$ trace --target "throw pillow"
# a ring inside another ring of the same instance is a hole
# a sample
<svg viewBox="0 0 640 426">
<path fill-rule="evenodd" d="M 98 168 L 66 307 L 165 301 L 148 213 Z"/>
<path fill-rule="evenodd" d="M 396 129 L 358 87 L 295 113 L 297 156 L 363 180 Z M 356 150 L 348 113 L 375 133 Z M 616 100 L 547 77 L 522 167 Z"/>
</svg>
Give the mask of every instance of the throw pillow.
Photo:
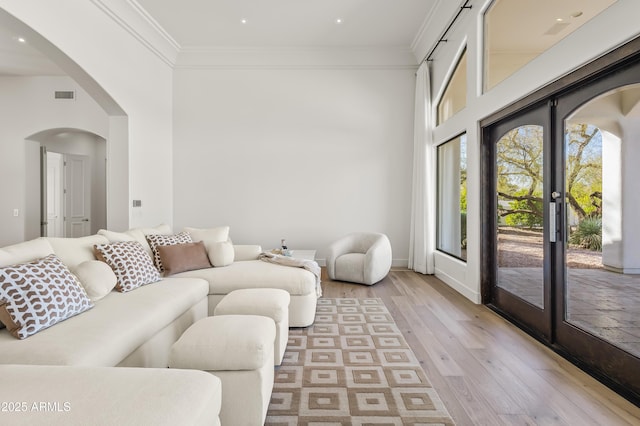
<svg viewBox="0 0 640 426">
<path fill-rule="evenodd" d="M 164 268 L 165 277 L 171 275 L 181 272 L 211 267 L 204 244 L 200 241 L 195 243 L 190 243 L 170 245 L 161 245 L 157 247 L 162 264 Z"/>
<path fill-rule="evenodd" d="M 229 237 L 230 226 L 222 226 L 218 227 L 204 229 L 185 227 L 183 231 L 189 233 L 193 241 L 202 241 L 205 243 L 205 247 L 209 243 L 227 241 Z"/>
<path fill-rule="evenodd" d="M 170 226 L 167 224 L 161 223 L 155 227 L 143 228 L 133 228 L 134 230 L 138 230 L 144 234 L 144 235 L 159 234 L 167 235 L 172 234 L 172 230 Z"/>
<path fill-rule="evenodd" d="M 161 278 L 150 257 L 140 243 L 135 241 L 124 241 L 109 244 L 97 245 L 94 248 L 96 257 L 110 266 L 117 278 L 116 290 L 123 292 L 127 292 L 144 285 L 159 281 Z"/>
<path fill-rule="evenodd" d="M 126 241 L 136 241 L 142 244 L 149 256 L 153 258 L 153 254 L 149 246 L 144 233 L 138 228 L 134 228 L 124 232 L 116 232 L 102 229 L 98 230 L 98 234 L 106 237 L 109 241 L 111 243 Z"/>
<path fill-rule="evenodd" d="M 214 267 L 221 267 L 230 265 L 234 262 L 235 250 L 231 240 L 226 240 L 228 241 L 209 243 L 206 247 L 209 259 L 211 263 Z"/>
<path fill-rule="evenodd" d="M 0 267 L 10 266 L 28 262 L 36 259 L 40 259 L 54 253 L 54 251 L 47 239 L 43 237 L 0 248 Z"/>
<path fill-rule="evenodd" d="M 94 302 L 101 299 L 111 292 L 115 287 L 117 283 L 117 277 L 111 268 L 104 262 L 96 260 L 90 260 L 81 263 L 75 268 L 72 271 L 79 280 L 82 286 L 85 290 L 89 298 Z"/>
<path fill-rule="evenodd" d="M 171 245 L 188 243 L 193 242 L 189 234 L 185 232 L 182 232 L 177 234 L 173 235 L 156 234 L 146 235 L 147 240 L 152 251 L 154 256 L 154 262 L 156 266 L 160 272 L 164 272 L 164 269 L 157 247 L 161 245 Z"/>
<path fill-rule="evenodd" d="M 5 325 L 10 333 L 19 339 L 23 339 L 55 324 L 92 308 L 93 304 L 76 278 L 56 255 L 52 254 L 43 258 L 26 263 L 0 268 L 0 319 Z"/>
</svg>

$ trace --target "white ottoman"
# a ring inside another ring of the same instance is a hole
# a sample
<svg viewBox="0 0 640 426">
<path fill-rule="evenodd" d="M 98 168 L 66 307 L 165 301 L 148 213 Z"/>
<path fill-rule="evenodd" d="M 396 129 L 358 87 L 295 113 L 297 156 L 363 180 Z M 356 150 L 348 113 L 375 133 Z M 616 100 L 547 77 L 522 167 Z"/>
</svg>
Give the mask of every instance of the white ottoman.
<svg viewBox="0 0 640 426">
<path fill-rule="evenodd" d="M 286 291 L 281 289 L 261 288 L 257 289 L 241 289 L 232 291 L 225 296 L 218 304 L 215 308 L 214 315 L 260 315 L 272 318 L 276 325 L 276 338 L 274 346 L 274 353 L 275 365 L 280 365 L 283 359 L 284 354 L 287 345 L 289 332 L 289 312 L 290 294 Z"/>
<path fill-rule="evenodd" d="M 169 361 L 169 368 L 194 369 L 207 371 L 218 377 L 222 383 L 222 401 L 219 418 L 222 425 L 259 425 L 264 424 L 274 382 L 274 364 L 273 351 L 276 331 L 273 320 L 264 316 L 252 315 L 224 315 L 204 318 L 189 327 L 171 349 Z"/>
</svg>

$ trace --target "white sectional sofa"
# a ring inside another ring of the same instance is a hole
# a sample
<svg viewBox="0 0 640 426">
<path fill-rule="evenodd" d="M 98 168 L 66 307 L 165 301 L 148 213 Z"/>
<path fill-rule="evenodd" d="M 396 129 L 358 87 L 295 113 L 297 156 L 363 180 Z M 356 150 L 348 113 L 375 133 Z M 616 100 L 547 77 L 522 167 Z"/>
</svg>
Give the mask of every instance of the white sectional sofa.
<svg viewBox="0 0 640 426">
<path fill-rule="evenodd" d="M 313 322 L 318 294 L 316 275 L 304 269 L 277 265 L 257 260 L 260 246 L 232 246 L 233 254 L 224 258 L 224 265 L 180 273 L 123 293 L 113 290 L 95 300 L 92 308 L 20 340 L 10 334 L 6 328 L 0 329 L 0 371 L 10 370 L 31 378 L 29 370 L 15 368 L 15 364 L 57 366 L 69 366 L 80 369 L 78 374 L 103 367 L 167 367 L 172 346 L 192 324 L 212 314 L 216 304 L 231 290 L 246 288 L 282 288 L 291 294 L 289 318 L 291 326 L 308 326 Z M 93 294 L 86 282 L 90 281 L 99 288 L 103 281 L 94 268 L 94 264 L 105 265 L 95 259 L 94 246 L 109 245 L 118 241 L 138 241 L 151 253 L 144 235 L 172 233 L 167 226 L 130 230 L 124 233 L 104 231 L 100 234 L 81 238 L 40 238 L 0 249 L 0 268 L 27 262 L 54 254 L 77 276 L 89 296 Z M 20 388 L 29 389 L 29 378 Z M 134 380 L 139 376 L 131 370 Z M 78 382 L 71 387 L 75 388 L 82 385 Z M 49 383 L 45 376 L 42 383 Z M 54 378 L 57 370 L 51 370 Z M 228 248 L 231 242 L 224 242 Z"/>
<path fill-rule="evenodd" d="M 127 426 L 152 425 L 156 426 L 167 425 L 220 426 L 219 414 L 221 410 L 221 381 L 215 376 L 202 371 L 165 369 L 81 367 L 0 365 L 0 375 L 2 383 L 0 387 L 0 423 L 4 425 L 54 426 L 87 425 L 93 424 Z"/>
</svg>

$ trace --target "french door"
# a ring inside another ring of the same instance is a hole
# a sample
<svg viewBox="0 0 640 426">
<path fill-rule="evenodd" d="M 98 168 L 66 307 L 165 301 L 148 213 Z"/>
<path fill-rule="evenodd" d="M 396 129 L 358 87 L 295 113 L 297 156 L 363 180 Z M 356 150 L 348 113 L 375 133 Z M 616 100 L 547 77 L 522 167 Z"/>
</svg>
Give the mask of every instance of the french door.
<svg viewBox="0 0 640 426">
<path fill-rule="evenodd" d="M 543 231 L 550 226 L 550 216 L 545 213 L 544 204 L 552 191 L 551 178 L 551 120 L 546 103 L 541 103 L 484 130 L 485 140 L 490 141 L 491 165 L 487 168 L 490 185 L 484 186 L 488 192 L 484 196 L 492 220 L 487 225 L 491 228 L 487 234 L 491 236 L 488 253 L 491 260 L 491 267 L 485 270 L 489 273 L 492 285 L 491 302 L 538 337 L 551 342 L 552 312 L 551 302 L 552 286 L 550 262 L 552 248 L 548 232 Z"/>
<path fill-rule="evenodd" d="M 640 61 L 630 61 L 556 93 L 524 110 L 519 111 L 483 128 L 484 178 L 486 182 L 483 202 L 487 220 L 484 227 L 486 262 L 484 270 L 485 302 L 576 363 L 632 399 L 640 402 L 640 213 L 640 197 L 637 189 L 640 184 Z"/>
</svg>

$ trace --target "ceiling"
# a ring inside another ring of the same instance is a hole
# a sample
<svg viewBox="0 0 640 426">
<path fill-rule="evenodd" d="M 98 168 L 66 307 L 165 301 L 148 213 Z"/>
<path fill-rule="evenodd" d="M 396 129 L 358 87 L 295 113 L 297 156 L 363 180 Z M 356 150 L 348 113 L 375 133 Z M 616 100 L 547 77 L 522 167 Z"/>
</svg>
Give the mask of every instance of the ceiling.
<svg viewBox="0 0 640 426">
<path fill-rule="evenodd" d="M 28 75 L 66 75 L 61 69 L 35 48 L 31 47 L 27 39 L 19 40 L 21 36 L 0 25 L 0 75 L 5 76 Z"/>
<path fill-rule="evenodd" d="M 441 2 L 455 0 L 180 0 L 128 0 L 162 28 L 180 49 L 203 48 L 275 48 L 279 47 L 310 48 L 318 47 L 341 48 L 357 47 L 412 48 L 426 21 Z M 516 1 L 496 0 L 494 4 L 493 24 L 488 35 L 492 52 L 528 51 L 541 52 L 591 18 L 616 0 L 522 0 Z M 0 75 L 65 75 L 59 68 L 29 45 L 29 39 L 24 44 L 18 41 L 19 34 L 14 34 L 0 25 Z M 517 18 L 526 9 L 526 19 Z"/>
<path fill-rule="evenodd" d="M 346 47 L 359 46 L 410 47 L 426 18 L 441 0 L 207 0 L 184 0 L 178 1 L 136 0 L 140 5 L 157 21 L 182 48 L 199 47 L 300 47 L 333 46 Z"/>
<path fill-rule="evenodd" d="M 432 10 L 441 0 L 183 0 L 179 1 L 163 0 L 137 0 L 137 4 L 148 14 L 148 18 L 156 22 L 181 49 L 192 48 L 247 47 L 259 48 L 278 47 L 359 47 L 364 46 L 409 48 Z M 46 57 L 29 45 L 29 40 L 17 41 L 21 34 L 15 34 L 0 25 L 0 75 L 64 75 L 63 71 Z"/>
</svg>

